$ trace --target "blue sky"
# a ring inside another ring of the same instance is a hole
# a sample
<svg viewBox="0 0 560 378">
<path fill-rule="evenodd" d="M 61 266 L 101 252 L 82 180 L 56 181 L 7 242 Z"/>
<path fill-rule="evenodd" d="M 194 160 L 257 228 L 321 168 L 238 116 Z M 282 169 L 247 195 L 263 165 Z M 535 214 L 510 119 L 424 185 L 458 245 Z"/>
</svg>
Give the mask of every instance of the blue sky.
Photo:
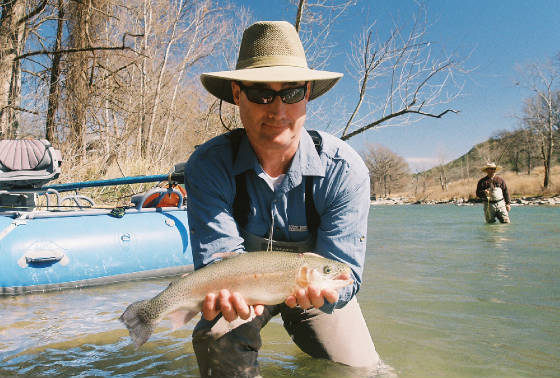
<svg viewBox="0 0 560 378">
<path fill-rule="evenodd" d="M 350 139 L 349 143 L 360 152 L 367 143 L 380 143 L 406 159 L 413 170 L 429 168 L 443 159 L 447 162 L 464 154 L 474 145 L 487 139 L 500 130 L 515 128 L 519 123 L 515 117 L 521 113 L 524 98 L 531 96 L 529 91 L 515 84 L 521 77 L 517 67 L 551 58 L 560 51 L 560 0 L 427 0 L 425 4 L 430 24 L 427 40 L 437 43 L 446 49 L 468 57 L 464 66 L 473 70 L 465 79 L 465 86 L 460 97 L 453 102 L 452 107 L 460 110 L 460 114 L 450 114 L 442 119 L 427 119 L 409 126 L 383 128 L 372 130 Z M 340 72 L 346 72 L 344 48 L 368 20 L 377 22 L 377 30 L 382 34 L 389 33 L 393 19 L 409 21 L 418 11 L 414 0 L 359 0 L 332 33 L 338 45 L 335 56 L 325 69 Z M 294 21 L 295 7 L 289 5 L 288 0 L 238 0 L 237 3 L 250 9 L 255 20 L 281 20 Z M 322 101 L 331 101 L 357 91 L 347 74 Z"/>
</svg>

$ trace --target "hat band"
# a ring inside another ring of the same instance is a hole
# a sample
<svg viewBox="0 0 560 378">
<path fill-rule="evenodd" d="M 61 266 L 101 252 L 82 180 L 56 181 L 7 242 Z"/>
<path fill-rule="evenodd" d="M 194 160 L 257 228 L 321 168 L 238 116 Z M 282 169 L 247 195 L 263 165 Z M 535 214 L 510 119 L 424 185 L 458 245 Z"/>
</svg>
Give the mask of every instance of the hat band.
<svg viewBox="0 0 560 378">
<path fill-rule="evenodd" d="M 275 66 L 293 66 L 297 67 L 308 68 L 307 65 L 306 59 L 293 56 L 277 56 L 264 56 L 254 57 L 247 59 L 241 60 L 237 62 L 236 69 L 256 68 L 260 67 Z"/>
</svg>

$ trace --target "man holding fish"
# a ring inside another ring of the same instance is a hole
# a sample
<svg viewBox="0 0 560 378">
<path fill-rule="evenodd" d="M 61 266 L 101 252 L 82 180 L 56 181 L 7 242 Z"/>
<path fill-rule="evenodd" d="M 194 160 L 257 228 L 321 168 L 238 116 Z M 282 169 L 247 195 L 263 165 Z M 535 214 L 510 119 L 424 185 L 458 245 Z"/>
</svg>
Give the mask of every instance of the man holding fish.
<svg viewBox="0 0 560 378">
<path fill-rule="evenodd" d="M 196 275 L 200 272 L 201 281 L 208 282 L 197 306 L 182 306 L 201 311 L 203 315 L 193 333 L 193 344 L 202 377 L 253 377 L 260 376 L 257 357 L 261 344 L 260 331 L 274 315 L 281 314 L 285 328 L 299 348 L 313 357 L 326 359 L 352 366 L 374 368 L 382 366 L 355 296 L 360 287 L 365 257 L 370 188 L 368 170 L 358 154 L 340 139 L 323 132 L 308 131 L 304 127 L 307 103 L 329 91 L 343 74 L 309 69 L 299 36 L 291 23 L 276 22 L 256 22 L 244 31 L 239 53 L 236 70 L 201 74 L 201 82 L 208 91 L 221 100 L 237 105 L 243 127 L 212 139 L 197 148 L 187 163 L 185 169 L 190 236 Z M 137 321 L 136 310 L 128 308 L 122 318 L 132 334 Z M 145 341 L 151 332 L 136 331 L 137 346 Z M 286 286 L 285 293 L 274 299 L 268 297 L 280 286 Z M 316 266 L 302 260 L 315 257 L 324 262 Z M 213 271 L 229 271 L 229 279 Z M 178 316 L 183 322 L 193 314 Z M 293 253 L 259 252 L 252 251 L 287 251 Z M 245 263 L 237 259 L 246 255 Z"/>
</svg>

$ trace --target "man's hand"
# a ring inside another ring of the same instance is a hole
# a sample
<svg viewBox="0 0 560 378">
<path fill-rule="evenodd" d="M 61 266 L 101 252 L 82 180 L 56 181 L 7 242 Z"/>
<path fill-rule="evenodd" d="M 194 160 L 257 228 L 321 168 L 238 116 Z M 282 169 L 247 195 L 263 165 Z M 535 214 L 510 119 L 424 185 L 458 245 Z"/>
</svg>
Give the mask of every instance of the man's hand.
<svg viewBox="0 0 560 378">
<path fill-rule="evenodd" d="M 323 306 L 325 302 L 325 300 L 330 303 L 335 303 L 338 299 L 338 292 L 333 289 L 324 289 L 320 290 L 314 286 L 310 286 L 306 289 L 300 288 L 295 293 L 295 295 L 290 296 L 286 299 L 285 303 L 288 307 L 293 308 L 298 305 L 304 309 L 315 308 L 319 308 Z"/>
<path fill-rule="evenodd" d="M 506 209 L 508 213 L 509 213 L 511 209 L 511 205 L 510 204 L 506 204 Z"/>
<path fill-rule="evenodd" d="M 247 305 L 244 299 L 240 294 L 235 292 L 233 293 L 226 289 L 222 289 L 217 295 L 213 293 L 208 293 L 203 303 L 202 308 L 203 317 L 208 321 L 212 320 L 221 312 L 225 320 L 229 322 L 235 320 L 239 317 L 244 320 L 248 320 L 251 315 L 251 306 Z M 264 309 L 264 305 L 256 305 L 252 307 L 256 316 L 262 315 Z"/>
<path fill-rule="evenodd" d="M 222 289 L 218 294 L 212 293 L 208 293 L 202 305 L 202 313 L 204 318 L 209 321 L 214 319 L 220 312 L 227 322 L 233 321 L 239 318 L 246 320 L 251 316 L 251 306 L 247 305 L 243 297 L 237 292 L 232 293 L 226 289 Z M 310 286 L 306 289 L 298 289 L 294 295 L 288 297 L 285 302 L 288 307 L 293 308 L 299 305 L 302 309 L 318 308 L 322 307 L 326 301 L 330 303 L 335 303 L 338 299 L 338 292 L 333 289 L 326 289 L 320 290 L 314 286 Z M 264 305 L 253 305 L 253 309 L 256 316 L 262 315 L 264 309 Z"/>
</svg>

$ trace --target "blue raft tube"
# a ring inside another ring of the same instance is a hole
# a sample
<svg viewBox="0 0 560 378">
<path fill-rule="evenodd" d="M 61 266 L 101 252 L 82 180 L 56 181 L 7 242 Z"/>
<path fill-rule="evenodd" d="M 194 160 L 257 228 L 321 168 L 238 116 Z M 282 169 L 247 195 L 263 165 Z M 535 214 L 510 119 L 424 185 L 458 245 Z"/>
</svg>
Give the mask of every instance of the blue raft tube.
<svg viewBox="0 0 560 378">
<path fill-rule="evenodd" d="M 168 175 L 135 176 L 106 180 L 61 184 L 47 186 L 43 185 L 60 174 L 60 154 L 45 141 L 18 141 L 0 141 L 0 295 L 11 295 L 101 285 L 131 280 L 165 277 L 191 272 L 193 268 L 192 254 L 189 239 L 187 213 L 182 192 L 172 187 L 171 182 L 182 182 L 181 165 L 176 165 L 174 172 Z M 167 181 L 171 184 L 166 188 L 157 187 L 145 193 L 131 197 L 131 206 L 110 209 L 96 208 L 93 199 L 77 193 L 80 188 Z M 15 147 L 29 152 L 30 148 L 23 143 L 29 144 L 33 142 L 40 152 L 35 159 L 23 158 L 32 162 L 26 166 L 6 158 Z M 158 207 L 158 202 L 166 196 L 178 198 L 177 206 Z M 39 208 L 36 204 L 42 196 L 46 202 L 46 206 Z M 39 164 L 47 159 L 49 164 Z"/>
</svg>

